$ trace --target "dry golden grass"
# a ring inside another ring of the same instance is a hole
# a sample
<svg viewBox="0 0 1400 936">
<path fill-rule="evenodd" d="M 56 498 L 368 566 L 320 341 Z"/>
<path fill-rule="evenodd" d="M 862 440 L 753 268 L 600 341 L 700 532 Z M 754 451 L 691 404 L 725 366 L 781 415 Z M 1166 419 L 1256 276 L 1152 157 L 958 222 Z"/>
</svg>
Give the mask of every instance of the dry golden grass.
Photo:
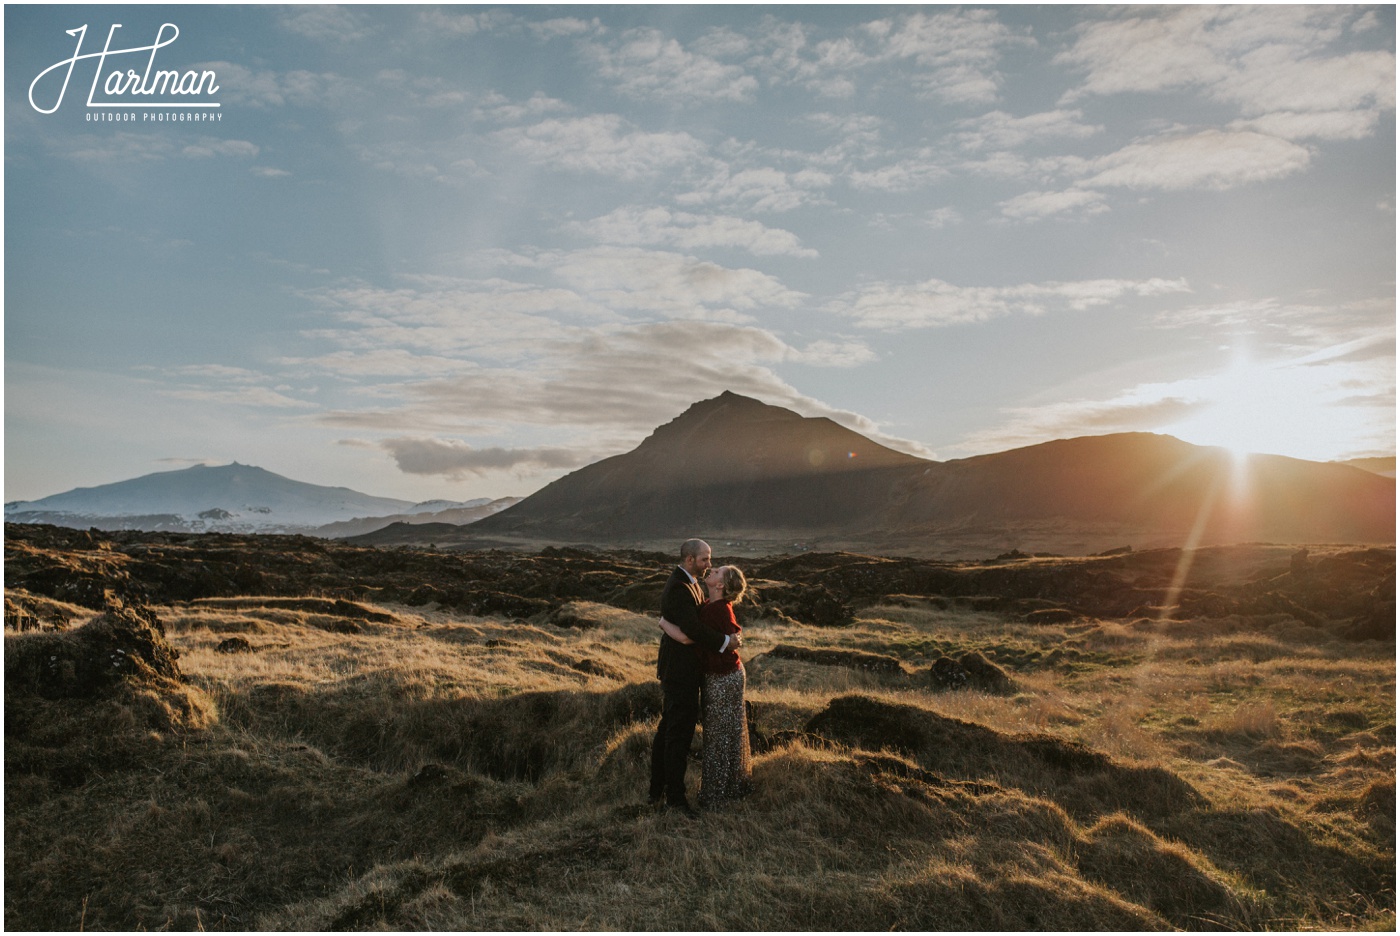
<svg viewBox="0 0 1400 936">
<path fill-rule="evenodd" d="M 568 609 L 578 628 L 368 604 L 352 609 L 251 598 L 157 608 L 189 683 L 175 688 L 133 685 L 106 701 L 26 699 L 24 743 L 6 746 L 6 926 L 13 929 L 711 929 L 834 930 L 1394 928 L 1394 647 L 1340 642 L 1290 620 L 1084 621 L 1046 626 L 927 606 L 865 608 L 852 628 L 822 630 L 760 620 L 747 626 L 745 653 L 759 734 L 772 744 L 755 758 L 756 795 L 696 823 L 643 806 L 659 690 L 653 677 L 656 631 L 652 617 L 580 601 Z M 923 719 L 987 741 L 986 750 L 948 751 L 917 743 L 838 745 L 804 733 L 835 698 L 855 695 L 892 718 Z M 933 691 L 926 672 L 937 655 L 978 651 L 1012 676 L 1014 692 Z M 763 656 L 779 644 L 883 654 L 902 661 L 900 675 Z M 34 635 L 6 633 L 6 672 Z M 244 637 L 254 652 L 219 652 L 229 636 Z M 7 694 L 7 738 L 16 707 Z"/>
</svg>

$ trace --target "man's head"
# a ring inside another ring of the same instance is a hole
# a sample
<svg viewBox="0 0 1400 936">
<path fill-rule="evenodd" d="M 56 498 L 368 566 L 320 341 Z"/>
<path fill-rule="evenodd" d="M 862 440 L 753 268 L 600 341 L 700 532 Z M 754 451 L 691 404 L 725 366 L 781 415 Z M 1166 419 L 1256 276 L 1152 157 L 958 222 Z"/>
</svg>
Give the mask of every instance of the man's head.
<svg viewBox="0 0 1400 936">
<path fill-rule="evenodd" d="M 711 547 L 701 539 L 689 539 L 682 544 L 680 552 L 680 566 L 691 575 L 698 579 L 704 576 L 711 566 Z"/>
</svg>

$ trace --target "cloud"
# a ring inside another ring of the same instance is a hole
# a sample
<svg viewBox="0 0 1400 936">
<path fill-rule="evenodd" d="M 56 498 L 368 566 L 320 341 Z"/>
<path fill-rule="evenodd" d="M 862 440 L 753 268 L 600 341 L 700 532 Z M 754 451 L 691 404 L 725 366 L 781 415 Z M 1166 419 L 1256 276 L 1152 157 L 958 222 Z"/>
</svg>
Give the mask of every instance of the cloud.
<svg viewBox="0 0 1400 936">
<path fill-rule="evenodd" d="M 727 28 L 712 30 L 696 43 L 696 49 L 719 59 L 743 59 L 748 67 L 774 84 L 794 84 L 823 97 L 848 100 L 856 95 L 859 81 L 890 82 L 892 72 L 921 96 L 957 106 L 995 101 L 1002 80 L 998 68 L 1004 50 L 1034 43 L 1000 22 L 995 11 L 974 9 L 929 13 L 922 12 L 864 23 L 837 35 L 819 38 L 820 28 L 767 16 L 758 27 L 742 34 Z"/>
<path fill-rule="evenodd" d="M 883 434 L 876 424 L 853 413 L 837 410 L 803 395 L 775 375 L 773 365 L 798 362 L 812 366 L 849 366 L 874 357 L 860 341 L 816 341 L 804 349 L 795 348 L 763 328 L 719 322 L 662 322 L 553 333 L 542 330 L 535 341 L 536 356 L 508 366 L 464 365 L 458 372 L 384 388 L 391 405 L 324 412 L 315 417 L 320 424 L 363 431 L 460 435 L 524 429 L 549 432 L 556 448 L 573 453 L 592 452 L 587 460 L 633 447 L 641 437 L 697 401 L 730 390 L 811 415 L 826 416 L 895 448 L 927 455 L 920 445 Z"/>
<path fill-rule="evenodd" d="M 1002 410 L 1003 423 L 971 435 L 955 448 L 968 451 L 991 451 L 1058 438 L 1114 432 L 1148 430 L 1170 434 L 1198 445 L 1219 446 L 1320 460 L 1372 448 L 1393 451 L 1395 420 L 1393 343 L 1388 361 L 1356 360 L 1343 345 L 1301 355 L 1293 353 L 1266 359 L 1243 353 L 1233 354 L 1226 365 L 1172 380 L 1139 384 L 1104 399 L 1074 399 Z"/>
<path fill-rule="evenodd" d="M 475 448 L 463 441 L 454 439 L 398 437 L 381 440 L 378 446 L 390 453 L 401 471 L 407 474 L 443 476 L 450 480 L 458 481 L 492 472 L 513 472 L 522 475 L 562 469 L 569 470 L 588 464 L 596 458 L 593 454 L 568 449 L 546 447 L 526 449 L 490 448 Z"/>
<path fill-rule="evenodd" d="M 423 144 L 408 140 L 388 140 L 372 143 L 351 143 L 348 148 L 364 163 L 374 168 L 403 178 L 451 186 L 463 186 L 471 177 L 481 175 L 482 171 L 476 162 L 461 154 L 467 149 L 460 139 L 443 143 Z"/>
<path fill-rule="evenodd" d="M 1066 102 L 1092 95 L 1159 92 L 1174 89 L 1195 89 L 1212 101 L 1236 106 L 1244 117 L 1292 114 L 1290 138 L 1308 135 L 1307 126 L 1320 127 L 1324 138 L 1356 138 L 1337 134 L 1375 126 L 1377 112 L 1395 107 L 1395 61 L 1389 49 L 1332 53 L 1328 47 L 1351 28 L 1360 26 L 1365 17 L 1354 8 L 1263 5 L 1155 8 L 1145 15 L 1137 8 L 1079 27 L 1074 46 L 1057 56 L 1055 62 L 1081 70 L 1085 75 L 1082 85 L 1065 96 Z M 1312 126 L 1296 117 L 1305 114 L 1333 115 Z M 1352 112 L 1349 122 L 1339 115 Z"/>
<path fill-rule="evenodd" d="M 1002 111 L 993 111 L 982 116 L 961 121 L 957 125 L 959 129 L 951 137 L 953 142 L 965 149 L 972 150 L 1016 148 L 1041 141 L 1061 139 L 1085 139 L 1102 132 L 1103 127 L 1083 123 L 1083 111 L 1060 109 L 1017 118 Z"/>
<path fill-rule="evenodd" d="M 732 171 L 724 165 L 710 179 L 694 190 L 678 195 L 675 200 L 683 206 L 714 203 L 742 206 L 754 211 L 787 212 L 804 205 L 822 203 L 827 199 L 822 191 L 832 186 L 832 176 L 816 170 L 804 170 L 792 173 L 770 167 L 759 167 Z"/>
<path fill-rule="evenodd" d="M 237 158 L 255 158 L 261 150 L 251 142 L 239 140 L 222 140 L 206 136 L 182 146 L 168 135 L 137 130 L 118 132 L 106 137 L 93 135 L 85 138 L 78 146 L 65 145 L 57 150 L 65 158 L 86 164 L 157 162 L 178 158 L 200 159 L 221 156 Z M 54 139 L 53 144 L 57 147 L 61 140 Z"/>
<path fill-rule="evenodd" d="M 1071 189 L 1059 192 L 1028 192 L 999 203 L 1002 215 L 1015 220 L 1034 221 L 1055 215 L 1074 214 L 1082 216 L 1102 213 L 1109 210 L 1101 193 L 1080 189 Z"/>
<path fill-rule="evenodd" d="M 676 40 L 653 28 L 639 28 L 626 31 L 613 44 L 589 43 L 582 48 L 597 68 L 597 76 L 621 94 L 636 98 L 654 98 L 678 104 L 702 100 L 741 102 L 751 100 L 759 82 L 738 66 L 725 64 L 704 54 L 688 51 Z"/>
<path fill-rule="evenodd" d="M 1154 324 L 1164 328 L 1214 329 L 1217 334 L 1228 335 L 1231 341 L 1249 340 L 1292 353 L 1322 353 L 1322 349 L 1344 348 L 1347 354 L 1374 347 L 1393 361 L 1395 330 L 1395 305 L 1393 297 L 1379 297 L 1332 305 L 1291 303 L 1269 298 L 1190 306 L 1163 311 L 1155 317 Z"/>
<path fill-rule="evenodd" d="M 800 351 L 794 350 L 787 355 L 787 360 L 812 366 L 848 368 L 875 361 L 879 358 L 874 351 L 862 341 L 845 339 L 847 340 L 821 340 L 813 342 Z"/>
<path fill-rule="evenodd" d="M 121 131 L 109 137 L 88 137 L 74 147 L 65 140 L 58 153 L 74 161 L 95 164 L 110 162 L 151 162 L 164 160 L 178 154 L 177 148 L 167 137 L 141 133 Z M 60 142 L 55 139 L 54 146 Z"/>
<path fill-rule="evenodd" d="M 1052 311 L 1081 310 L 1110 303 L 1130 296 L 1147 297 L 1190 291 L 1185 281 L 1156 278 L 1140 281 L 1106 279 L 1070 282 L 1052 282 L 1000 287 L 979 287 L 959 286 L 936 279 L 910 286 L 883 284 L 872 285 L 831 305 L 831 310 L 855 319 L 863 327 L 890 331 L 977 323 L 1018 313 L 1037 315 Z"/>
<path fill-rule="evenodd" d="M 924 149 L 917 156 L 871 171 L 853 170 L 849 177 L 852 186 L 861 190 L 873 190 L 891 192 L 905 192 L 923 188 L 947 178 L 951 173 L 930 150 Z"/>
<path fill-rule="evenodd" d="M 1133 388 L 1118 397 L 1106 400 L 1074 400 L 1033 407 L 1010 408 L 1002 410 L 1003 420 L 1000 424 L 972 433 L 959 443 L 947 447 L 946 451 L 973 454 L 998 452 L 1059 439 L 1137 431 L 1152 431 L 1186 418 L 1208 406 L 1204 400 L 1162 394 L 1162 388 Z"/>
<path fill-rule="evenodd" d="M 401 68 L 380 69 L 375 76 L 375 83 L 392 94 L 396 105 L 406 104 L 420 109 L 455 112 L 473 100 L 475 96 L 458 83 L 434 76 L 415 75 Z"/>
<path fill-rule="evenodd" d="M 279 15 L 279 22 L 283 28 L 303 37 L 319 41 L 346 43 L 361 41 L 372 35 L 376 31 L 362 11 L 331 5 L 290 8 Z"/>
<path fill-rule="evenodd" d="M 289 171 L 269 166 L 254 166 L 249 171 L 254 175 L 263 178 L 281 178 L 288 177 L 293 174 Z"/>
<path fill-rule="evenodd" d="M 938 229 L 962 223 L 963 219 L 962 214 L 950 205 L 927 212 L 923 218 L 923 223 L 931 228 Z"/>
<path fill-rule="evenodd" d="M 546 120 L 527 128 L 505 128 L 494 133 L 494 137 L 531 163 L 578 172 L 591 172 L 632 180 L 655 175 L 662 171 L 692 162 L 704 154 L 705 145 L 685 132 L 647 132 L 636 129 L 618 115 L 599 114 L 581 118 Z"/>
<path fill-rule="evenodd" d="M 304 70 L 276 71 L 251 69 L 243 65 L 225 61 L 205 63 L 202 67 L 215 71 L 219 75 L 221 99 L 231 104 L 260 108 L 290 106 L 307 107 L 343 103 L 361 97 L 363 93 L 353 80 L 331 73 L 317 73 Z"/>
<path fill-rule="evenodd" d="M 163 390 L 163 395 L 179 399 L 210 403 L 244 406 L 258 408 L 304 408 L 311 409 L 316 408 L 316 404 L 292 398 L 269 388 L 248 386 L 223 389 L 211 388 L 178 388 Z"/>
<path fill-rule="evenodd" d="M 486 361 L 515 362 L 534 359 L 543 340 L 581 341 L 593 329 L 618 326 L 626 317 L 742 322 L 759 308 L 793 308 L 806 298 L 783 285 L 776 277 L 748 268 L 730 268 L 683 254 L 624 247 L 604 247 L 503 256 L 498 261 L 544 281 L 536 284 L 498 278 L 480 279 L 410 278 L 394 289 L 354 283 L 306 291 L 304 295 L 336 320 L 334 326 L 304 332 L 306 340 L 333 342 L 337 353 L 300 358 L 319 368 L 346 375 L 401 372 L 411 362 L 389 355 L 395 351 L 438 358 L 426 366 L 440 368 L 457 358 L 465 369 Z"/>
<path fill-rule="evenodd" d="M 433 356 L 512 361 L 529 355 L 542 334 L 568 334 L 571 322 L 614 320 L 617 316 L 573 290 L 497 279 L 456 281 L 387 288 L 359 283 L 309 291 L 305 296 L 335 318 L 336 326 L 303 333 L 307 339 L 329 341 L 357 357 L 315 357 L 321 365 L 366 366 L 365 357 L 383 363 L 385 352 L 394 349 Z"/>
<path fill-rule="evenodd" d="M 346 378 L 385 377 L 425 378 L 453 375 L 477 366 L 470 362 L 455 358 L 429 354 L 415 353 L 403 348 L 369 348 L 355 351 L 346 350 L 313 356 L 277 358 L 276 363 L 281 366 L 311 373 L 327 373 Z"/>
<path fill-rule="evenodd" d="M 596 18 L 587 21 L 574 17 L 563 17 L 537 22 L 526 23 L 526 28 L 538 39 L 545 41 L 556 38 L 591 34 L 596 35 L 607 31 L 600 21 Z"/>
<path fill-rule="evenodd" d="M 537 92 L 524 102 L 517 102 L 497 93 L 491 93 L 483 96 L 474 111 L 474 117 L 505 123 L 537 118 L 552 113 L 563 113 L 572 110 L 572 106 L 561 100 Z"/>
<path fill-rule="evenodd" d="M 1247 116 L 1281 112 L 1322 113 L 1340 111 L 1393 110 L 1395 106 L 1395 60 L 1392 52 L 1362 51 L 1331 57 L 1298 58 L 1296 49 L 1278 45 L 1269 45 L 1254 49 L 1241 57 L 1239 70 L 1232 80 L 1216 86 L 1212 91 L 1215 98 L 1237 104 Z"/>
<path fill-rule="evenodd" d="M 705 318 L 736 310 L 750 311 L 762 307 L 795 307 L 805 296 L 787 288 L 777 278 L 753 269 L 732 269 L 685 255 L 620 247 L 597 247 L 545 258 L 554 275 L 592 300 L 614 310 L 638 311 L 670 317 Z"/>
<path fill-rule="evenodd" d="M 218 155 L 248 158 L 255 158 L 260 152 L 260 147 L 248 141 L 238 140 L 222 140 L 210 137 L 201 137 L 198 142 L 187 145 L 181 150 L 181 154 L 188 157 L 205 158 Z"/>
<path fill-rule="evenodd" d="M 1380 112 L 1372 110 L 1354 110 L 1350 111 L 1329 111 L 1300 113 L 1291 111 L 1280 111 L 1252 119 L 1235 121 L 1230 126 L 1230 130 L 1251 130 L 1288 140 L 1312 138 L 1327 140 L 1356 140 L 1363 139 L 1373 134 L 1379 121 Z"/>
<path fill-rule="evenodd" d="M 959 9 L 935 13 L 916 13 L 895 22 L 885 21 L 868 24 L 865 31 L 880 42 L 882 60 L 897 59 L 912 60 L 922 71 L 915 76 L 915 83 L 926 95 L 950 104 L 974 104 L 995 101 L 1001 81 L 998 68 L 1003 48 L 1035 45 L 1033 40 L 1017 34 L 998 20 L 996 11 L 989 9 Z"/>
<path fill-rule="evenodd" d="M 602 243 L 628 245 L 666 245 L 690 250 L 720 247 L 744 249 L 756 255 L 784 255 L 802 257 L 817 257 L 817 251 L 802 246 L 796 235 L 785 230 L 768 227 L 759 222 L 726 215 L 700 215 L 672 211 L 663 207 L 634 207 L 620 207 L 607 215 L 573 226 L 576 230 Z"/>
<path fill-rule="evenodd" d="M 163 386 L 159 391 L 163 396 L 191 401 L 258 408 L 285 409 L 316 409 L 317 404 L 286 395 L 292 389 L 285 385 L 269 386 L 277 379 L 267 374 L 241 367 L 212 363 L 206 364 L 173 366 L 160 371 L 150 366 L 139 368 L 150 373 L 150 379 L 171 381 L 173 385 Z"/>
<path fill-rule="evenodd" d="M 1247 131 L 1206 130 L 1191 134 L 1163 136 L 1133 143 L 1113 153 L 1094 160 L 1090 164 L 1093 174 L 1081 183 L 1089 187 L 1110 186 L 1137 189 L 1185 190 L 1190 189 L 1223 190 L 1247 184 L 1279 179 L 1307 168 L 1311 159 L 1310 150 L 1280 138 Z"/>
<path fill-rule="evenodd" d="M 492 13 L 463 13 L 456 10 L 434 7 L 417 11 L 418 22 L 423 33 L 448 39 L 472 36 L 479 32 L 491 28 L 494 22 Z"/>
</svg>

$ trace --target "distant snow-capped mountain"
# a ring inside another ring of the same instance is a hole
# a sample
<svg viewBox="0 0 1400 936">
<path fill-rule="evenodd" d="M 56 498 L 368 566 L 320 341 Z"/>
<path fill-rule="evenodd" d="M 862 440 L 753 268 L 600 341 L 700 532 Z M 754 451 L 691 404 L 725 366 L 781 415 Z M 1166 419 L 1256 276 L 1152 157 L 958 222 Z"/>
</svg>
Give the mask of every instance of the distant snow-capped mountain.
<svg viewBox="0 0 1400 936">
<path fill-rule="evenodd" d="M 376 525 L 373 518 L 429 517 L 447 511 L 477 511 L 492 502 L 486 498 L 463 502 L 440 500 L 419 502 L 372 496 L 348 488 L 324 486 L 297 481 L 257 467 L 235 463 L 224 466 L 196 466 L 88 488 L 80 488 L 32 501 L 18 501 L 5 504 L 6 522 L 43 523 L 79 528 L 160 530 L 191 532 L 302 533 L 321 535 L 319 528 L 355 520 L 359 527 L 387 525 L 392 519 Z"/>
</svg>

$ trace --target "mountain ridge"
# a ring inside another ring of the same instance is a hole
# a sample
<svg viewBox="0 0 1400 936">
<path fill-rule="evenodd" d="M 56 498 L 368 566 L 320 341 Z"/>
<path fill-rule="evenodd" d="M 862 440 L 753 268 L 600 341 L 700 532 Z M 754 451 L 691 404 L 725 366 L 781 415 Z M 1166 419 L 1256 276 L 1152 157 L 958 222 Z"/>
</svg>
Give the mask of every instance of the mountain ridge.
<svg viewBox="0 0 1400 936">
<path fill-rule="evenodd" d="M 454 527 L 469 542 L 661 543 L 688 536 L 825 543 L 834 547 L 925 553 L 934 548 L 1038 548 L 1084 552 L 1119 546 L 1252 541 L 1394 543 L 1395 481 L 1364 466 L 1256 454 L 1239 460 L 1224 449 L 1197 446 L 1163 434 L 1140 432 L 1077 437 L 949 461 L 934 461 L 891 449 L 824 417 L 810 417 L 728 391 L 697 403 L 658 427 L 633 449 L 575 470 L 526 498 L 411 502 L 298 481 L 249 465 L 197 466 L 5 505 L 6 521 L 86 527 L 180 531 L 302 533 L 363 542 L 454 542 Z"/>
<path fill-rule="evenodd" d="M 459 502 L 443 500 L 419 502 L 368 495 L 343 486 L 315 485 L 236 461 L 224 466 L 201 465 L 150 474 L 109 484 L 78 488 L 32 501 L 6 502 L 5 517 L 9 522 L 50 523 L 61 526 L 159 530 L 184 532 L 301 533 L 333 538 L 369 532 L 401 519 L 414 524 L 449 515 L 463 524 L 509 505 L 506 499 Z"/>
<path fill-rule="evenodd" d="M 1390 543 L 1394 541 L 1394 481 L 1352 466 L 1263 455 L 1238 460 L 1225 449 L 1197 446 L 1160 433 L 1123 433 L 1059 440 L 941 463 L 893 451 L 827 419 L 814 419 L 728 392 L 697 403 L 644 439 L 634 450 L 581 468 L 471 528 L 470 536 L 609 543 L 630 539 L 658 541 L 691 535 L 740 538 L 758 536 L 910 548 L 924 539 L 969 534 L 1015 541 L 1018 536 L 1081 543 L 1127 536 L 1156 543 L 1269 541 Z"/>
</svg>

